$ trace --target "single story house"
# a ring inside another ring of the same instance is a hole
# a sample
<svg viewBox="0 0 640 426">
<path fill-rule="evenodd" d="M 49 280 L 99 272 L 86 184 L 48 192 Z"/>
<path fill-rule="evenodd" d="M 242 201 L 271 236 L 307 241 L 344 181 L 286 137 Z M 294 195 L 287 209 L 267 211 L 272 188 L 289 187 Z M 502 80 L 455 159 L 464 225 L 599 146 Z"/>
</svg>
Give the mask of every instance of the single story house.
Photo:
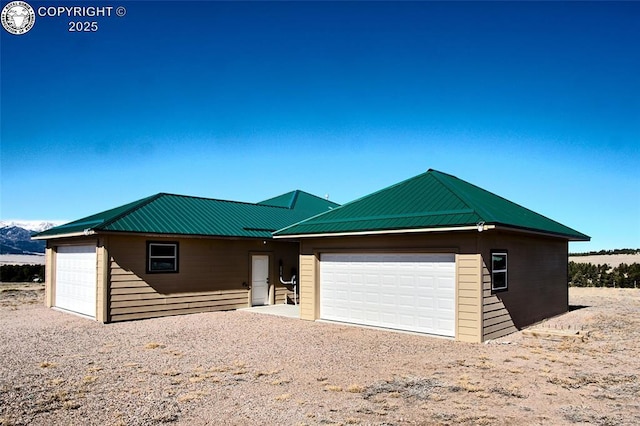
<svg viewBox="0 0 640 426">
<path fill-rule="evenodd" d="M 250 306 L 282 303 L 292 295 L 290 288 L 280 282 L 281 275 L 287 282 L 298 267 L 299 242 L 287 239 L 277 241 L 271 238 L 274 231 L 336 207 L 338 204 L 301 191 L 294 191 L 256 204 L 176 195 L 162 193 L 62 225 L 37 234 L 34 238 L 47 241 L 46 256 L 46 305 L 90 317 L 103 323 L 181 314 L 233 309 Z"/>
<path fill-rule="evenodd" d="M 275 232 L 275 240 L 294 238 L 300 242 L 300 317 L 309 320 L 319 319 L 433 334 L 470 342 L 479 342 L 503 336 L 523 327 L 568 310 L 568 241 L 589 241 L 588 236 L 453 176 L 430 169 L 425 173 Z"/>
<path fill-rule="evenodd" d="M 46 304 L 107 322 L 280 303 L 291 297 L 290 288 L 280 284 L 282 266 L 286 280 L 299 270 L 300 319 L 333 321 L 446 336 L 460 341 L 479 342 L 500 337 L 523 327 L 568 310 L 568 241 L 589 241 L 588 236 L 462 180 L 435 170 L 430 171 L 341 206 L 299 190 L 255 204 L 160 194 L 42 232 L 34 238 L 47 240 L 46 263 Z"/>
</svg>

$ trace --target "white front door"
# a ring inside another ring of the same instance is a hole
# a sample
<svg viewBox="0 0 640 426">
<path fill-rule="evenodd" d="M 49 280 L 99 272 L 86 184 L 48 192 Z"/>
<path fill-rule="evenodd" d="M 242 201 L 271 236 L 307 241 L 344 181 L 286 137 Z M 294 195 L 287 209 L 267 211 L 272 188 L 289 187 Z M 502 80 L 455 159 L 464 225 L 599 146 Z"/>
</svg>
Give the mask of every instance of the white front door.
<svg viewBox="0 0 640 426">
<path fill-rule="evenodd" d="M 269 255 L 252 255 L 251 259 L 252 273 L 251 292 L 252 306 L 269 305 Z"/>
<path fill-rule="evenodd" d="M 96 245 L 88 245 L 61 246 L 57 248 L 55 279 L 55 301 L 54 306 L 95 318 L 96 314 L 97 269 Z"/>
</svg>

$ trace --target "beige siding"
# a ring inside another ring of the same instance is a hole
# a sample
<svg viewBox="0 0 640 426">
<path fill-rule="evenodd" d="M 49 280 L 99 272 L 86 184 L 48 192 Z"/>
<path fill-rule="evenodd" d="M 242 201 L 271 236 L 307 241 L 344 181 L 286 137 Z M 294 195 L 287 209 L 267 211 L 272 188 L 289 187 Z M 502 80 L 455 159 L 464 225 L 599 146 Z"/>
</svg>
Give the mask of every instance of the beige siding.
<svg viewBox="0 0 640 426">
<path fill-rule="evenodd" d="M 294 292 L 292 286 L 286 286 L 281 284 L 277 284 L 275 288 L 276 293 L 275 294 L 275 304 L 293 304 L 299 302 L 299 296 L 298 294 L 294 301 Z M 290 277 L 286 277 L 287 280 L 290 280 Z"/>
<path fill-rule="evenodd" d="M 456 258 L 457 294 L 456 313 L 456 339 L 461 341 L 470 342 L 482 342 L 482 294 L 481 287 L 482 271 L 481 256 L 477 254 L 458 254 Z"/>
<path fill-rule="evenodd" d="M 236 309 L 249 306 L 250 264 L 252 254 L 266 254 L 270 256 L 271 302 L 283 303 L 288 292 L 279 282 L 278 263 L 282 258 L 284 271 L 290 271 L 292 267 L 298 268 L 297 260 L 298 245 L 294 243 L 254 240 L 193 239 L 181 238 L 151 238 L 110 235 L 108 244 L 109 258 L 109 310 L 108 321 L 116 321 L 148 318 L 171 315 Z M 148 274 L 146 270 L 146 241 L 177 241 L 179 245 L 179 273 Z M 290 273 L 285 272 L 285 278 L 289 278 Z"/>
<path fill-rule="evenodd" d="M 319 287 L 317 270 L 318 266 L 318 260 L 316 256 L 312 254 L 310 255 L 300 255 L 300 318 L 307 320 L 315 320 L 319 318 Z"/>
<path fill-rule="evenodd" d="M 54 305 L 55 289 L 54 283 L 55 265 L 55 260 L 54 251 L 52 247 L 47 242 L 47 246 L 45 254 L 45 307 L 51 307 Z"/>
<path fill-rule="evenodd" d="M 477 253 L 477 232 L 475 233 L 460 233 L 452 237 L 451 233 L 443 234 L 409 234 L 364 236 L 305 239 L 301 241 L 301 254 L 312 254 L 316 252 L 357 252 L 361 251 L 382 252 L 408 252 L 457 253 Z"/>
<path fill-rule="evenodd" d="M 482 262 L 483 315 L 483 341 L 502 337 L 511 333 L 517 331 L 510 314 L 502 301 L 499 297 L 499 293 L 493 294 L 491 290 L 491 276 L 489 270 L 484 262 Z"/>
<path fill-rule="evenodd" d="M 567 240 L 545 237 L 529 234 L 492 230 L 485 232 L 455 232 L 445 233 L 316 238 L 303 239 L 300 246 L 301 280 L 301 317 L 312 320 L 320 317 L 319 307 L 318 254 L 325 252 L 369 251 L 374 252 L 442 252 L 457 253 L 456 264 L 457 283 L 456 288 L 456 338 L 463 341 L 478 342 L 503 336 L 540 320 L 565 312 L 568 308 L 567 275 Z M 491 249 L 506 249 L 509 253 L 509 291 L 494 294 L 491 290 L 491 277 L 486 264 L 489 260 Z"/>
<path fill-rule="evenodd" d="M 564 312 L 568 311 L 567 265 L 568 246 L 567 241 L 553 238 L 504 232 L 483 233 L 482 251 L 485 261 L 483 265 L 483 291 L 484 295 L 483 306 L 483 339 L 487 340 L 504 336 L 539 321 Z M 491 277 L 489 269 L 492 249 L 508 251 L 508 290 L 503 292 L 491 292 Z"/>
<path fill-rule="evenodd" d="M 99 239 L 97 251 L 97 285 L 96 292 L 97 290 L 96 301 L 96 320 L 104 323 L 108 321 L 108 288 L 109 266 L 109 260 L 108 251 L 105 245 L 105 237 Z"/>
</svg>

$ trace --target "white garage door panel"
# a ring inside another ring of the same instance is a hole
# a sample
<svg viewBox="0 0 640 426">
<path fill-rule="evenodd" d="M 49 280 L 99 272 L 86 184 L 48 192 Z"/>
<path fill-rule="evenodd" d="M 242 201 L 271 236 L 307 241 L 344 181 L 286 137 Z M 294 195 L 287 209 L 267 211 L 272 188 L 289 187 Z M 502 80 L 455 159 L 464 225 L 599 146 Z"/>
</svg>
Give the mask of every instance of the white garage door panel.
<svg viewBox="0 0 640 426">
<path fill-rule="evenodd" d="M 95 318 L 96 312 L 96 281 L 97 277 L 96 266 L 96 245 L 77 245 L 75 246 L 58 246 L 56 258 L 55 295 L 55 306 L 59 308 L 90 316 Z"/>
<path fill-rule="evenodd" d="M 320 280 L 320 314 L 323 319 L 449 336 L 455 336 L 455 254 L 371 254 L 325 254 L 321 255 Z"/>
</svg>

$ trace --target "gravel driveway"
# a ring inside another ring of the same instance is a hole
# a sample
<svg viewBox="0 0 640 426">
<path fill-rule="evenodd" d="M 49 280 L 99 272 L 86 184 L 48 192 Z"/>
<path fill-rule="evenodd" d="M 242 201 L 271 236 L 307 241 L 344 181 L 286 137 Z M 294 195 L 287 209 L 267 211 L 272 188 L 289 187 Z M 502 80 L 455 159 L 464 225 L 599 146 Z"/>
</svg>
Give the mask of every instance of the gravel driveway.
<svg viewBox="0 0 640 426">
<path fill-rule="evenodd" d="M 571 289 L 571 304 L 586 306 L 540 325 L 549 330 L 580 329 L 591 334 L 585 339 L 550 340 L 514 334 L 489 344 L 467 344 L 439 338 L 271 316 L 243 311 L 199 314 L 104 325 L 42 307 L 42 287 L 11 288 L 0 285 L 0 424 L 72 425 L 235 424 L 454 424 L 640 424 L 640 290 Z"/>
</svg>

